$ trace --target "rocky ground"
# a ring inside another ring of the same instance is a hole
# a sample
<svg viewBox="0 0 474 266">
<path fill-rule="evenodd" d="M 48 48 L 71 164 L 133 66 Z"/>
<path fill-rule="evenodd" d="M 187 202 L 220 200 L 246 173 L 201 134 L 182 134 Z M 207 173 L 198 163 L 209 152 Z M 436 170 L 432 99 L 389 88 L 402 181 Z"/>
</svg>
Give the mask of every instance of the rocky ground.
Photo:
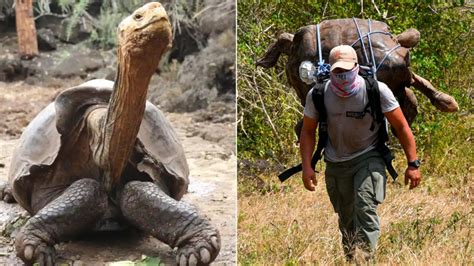
<svg viewBox="0 0 474 266">
<path fill-rule="evenodd" d="M 183 200 L 196 205 L 220 230 L 223 245 L 216 264 L 236 264 L 236 193 L 235 123 L 230 121 L 231 115 L 217 114 L 224 104 L 215 103 L 210 109 L 205 109 L 190 113 L 166 113 L 183 142 L 191 172 L 191 182 L 188 193 Z M 173 263 L 175 253 L 169 247 L 150 237 L 133 230 L 126 232 L 85 236 L 73 241 L 57 245 L 60 262 L 76 265 L 103 265 L 111 262 L 124 261 L 139 261 L 145 257 L 159 257 L 164 263 Z M 20 133 L 30 120 L 60 91 L 68 86 L 79 84 L 81 79 L 51 80 L 40 85 L 30 85 L 22 81 L 8 83 L 0 82 L 0 181 L 6 181 L 11 156 Z M 16 226 L 28 215 L 17 205 L 0 202 L 0 259 L 0 265 L 8 265 L 22 263 L 14 254 L 13 242 Z"/>
</svg>

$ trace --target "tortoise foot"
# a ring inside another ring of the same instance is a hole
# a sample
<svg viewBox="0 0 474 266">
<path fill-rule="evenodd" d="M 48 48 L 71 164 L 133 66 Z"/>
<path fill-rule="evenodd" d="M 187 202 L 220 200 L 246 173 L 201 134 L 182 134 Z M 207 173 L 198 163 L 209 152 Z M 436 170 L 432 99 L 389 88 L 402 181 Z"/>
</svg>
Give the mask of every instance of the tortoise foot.
<svg viewBox="0 0 474 266">
<path fill-rule="evenodd" d="M 90 230 L 106 210 L 107 200 L 106 195 L 102 190 L 98 182 L 91 179 L 81 179 L 70 185 L 62 194 L 42 208 L 32 217 L 28 221 L 20 230 L 15 239 L 15 246 L 17 254 L 26 264 L 39 263 L 39 265 L 54 265 L 55 255 L 54 244 L 71 239 L 74 237 Z"/>
<path fill-rule="evenodd" d="M 213 261 L 218 254 L 220 249 L 220 237 L 218 231 L 214 230 L 215 232 L 204 236 L 194 237 L 189 240 L 186 244 L 178 249 L 178 253 L 176 257 L 176 261 L 178 265 L 182 266 L 191 265 L 208 265 L 212 261 Z"/>
<path fill-rule="evenodd" d="M 40 265 L 53 266 L 55 262 L 56 252 L 53 246 L 48 244 L 39 237 L 36 236 L 27 230 L 21 230 L 17 236 L 15 242 L 15 247 L 17 252 L 17 256 L 21 258 L 26 265 L 32 265 L 37 263 Z"/>
<path fill-rule="evenodd" d="M 12 194 L 11 188 L 9 184 L 0 181 L 0 200 L 2 200 L 7 203 L 14 203 L 16 202 Z"/>
<path fill-rule="evenodd" d="M 220 236 L 218 230 L 212 226 L 207 217 L 200 215 L 196 209 L 188 203 L 176 200 L 170 197 L 156 184 L 149 182 L 132 181 L 126 184 L 120 195 L 120 206 L 123 215 L 130 223 L 174 248 L 178 246 L 178 251 L 176 259 L 177 264 L 182 265 L 206 265 L 213 261 L 217 256 L 220 250 Z"/>
<path fill-rule="evenodd" d="M 459 109 L 458 105 L 455 99 L 451 96 L 442 92 L 437 92 L 434 97 L 431 101 L 434 106 L 439 110 L 443 112 L 457 112 Z"/>
</svg>

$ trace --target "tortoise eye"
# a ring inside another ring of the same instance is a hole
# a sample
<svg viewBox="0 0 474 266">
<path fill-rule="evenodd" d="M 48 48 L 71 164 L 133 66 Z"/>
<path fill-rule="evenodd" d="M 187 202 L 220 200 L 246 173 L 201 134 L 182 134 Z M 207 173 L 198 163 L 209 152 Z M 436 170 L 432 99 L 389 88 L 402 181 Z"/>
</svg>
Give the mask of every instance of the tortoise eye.
<svg viewBox="0 0 474 266">
<path fill-rule="evenodd" d="M 144 17 L 140 14 L 138 13 L 134 15 L 134 19 L 138 21 L 142 19 Z"/>
</svg>

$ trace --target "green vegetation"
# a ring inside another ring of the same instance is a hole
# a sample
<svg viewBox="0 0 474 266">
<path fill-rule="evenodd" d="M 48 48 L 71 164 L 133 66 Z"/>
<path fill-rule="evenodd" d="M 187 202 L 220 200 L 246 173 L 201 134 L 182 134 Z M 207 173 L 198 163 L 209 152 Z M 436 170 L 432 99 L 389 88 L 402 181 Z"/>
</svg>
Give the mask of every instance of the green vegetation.
<svg viewBox="0 0 474 266">
<path fill-rule="evenodd" d="M 116 29 L 121 20 L 123 19 L 136 9 L 149 1 L 141 0 L 120 1 L 110 0 L 105 0 L 102 2 L 100 16 L 96 19 L 87 14 L 87 8 L 91 2 L 90 0 L 58 0 L 58 5 L 60 6 L 63 13 L 69 16 L 66 31 L 67 40 L 69 38 L 74 27 L 75 27 L 85 18 L 90 21 L 93 28 L 91 32 L 91 41 L 103 49 L 113 48 L 116 44 Z"/>
<path fill-rule="evenodd" d="M 89 14 L 88 9 L 95 2 L 91 0 L 34 0 L 33 5 L 35 18 L 47 15 L 63 17 L 67 20 L 65 30 L 65 36 L 68 41 L 74 29 L 81 24 L 88 24 L 82 27 L 89 29 L 91 34 L 90 41 L 96 45 L 103 49 L 109 49 L 116 46 L 116 29 L 118 24 L 135 10 L 146 3 L 151 2 L 148 0 L 102 0 L 100 4 L 100 13 L 96 18 Z M 201 1 L 187 0 L 177 0 L 175 1 L 162 1 L 166 8 L 175 29 L 178 22 L 185 22 L 191 24 L 195 22 L 191 17 L 200 12 L 206 8 Z M 0 0 L 0 22 L 9 17 L 13 17 L 15 13 L 14 8 L 14 0 Z"/>
<path fill-rule="evenodd" d="M 456 113 L 442 113 L 433 107 L 425 96 L 416 91 L 419 115 L 412 126 L 422 164 L 423 183 L 419 189 L 409 191 L 401 185 L 406 162 L 405 157 L 397 140 L 393 139 L 396 156 L 395 166 L 401 175 L 397 183 L 388 184 L 388 199 L 380 208 L 383 226 L 382 235 L 376 256 L 379 262 L 418 263 L 429 262 L 435 254 L 444 253 L 439 263 L 465 262 L 474 261 L 473 241 L 471 235 L 473 220 L 473 203 L 472 192 L 474 188 L 473 171 L 474 152 L 473 145 L 473 49 L 473 6 L 463 1 L 451 1 L 447 3 L 428 1 L 376 1 L 377 7 L 370 1 L 364 1 L 363 11 L 359 1 L 350 2 L 328 1 L 254 1 L 248 0 L 238 2 L 238 118 L 239 199 L 239 260 L 242 264 L 279 263 L 291 264 L 314 261 L 333 263 L 342 262 L 337 226 L 325 194 L 324 175 L 320 174 L 317 196 L 304 190 L 298 175 L 286 184 L 280 184 L 276 177 L 281 167 L 296 164 L 300 159 L 293 127 L 302 114 L 302 108 L 296 95 L 286 80 L 285 70 L 286 56 L 282 55 L 276 67 L 271 69 L 256 68 L 255 63 L 281 32 L 294 33 L 299 27 L 328 19 L 350 17 L 369 18 L 386 22 L 395 35 L 409 28 L 417 28 L 421 34 L 421 41 L 411 52 L 411 68 L 418 74 L 429 80 L 436 88 L 453 96 L 461 109 Z M 313 207 L 321 201 L 325 210 Z M 326 219 L 333 221 L 328 226 Z"/>
</svg>

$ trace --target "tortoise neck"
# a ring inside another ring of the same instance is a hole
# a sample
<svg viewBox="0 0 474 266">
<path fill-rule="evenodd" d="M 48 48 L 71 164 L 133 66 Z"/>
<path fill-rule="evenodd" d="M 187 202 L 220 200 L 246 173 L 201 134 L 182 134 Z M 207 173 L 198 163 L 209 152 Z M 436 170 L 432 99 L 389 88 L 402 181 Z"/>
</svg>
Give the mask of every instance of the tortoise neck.
<svg viewBox="0 0 474 266">
<path fill-rule="evenodd" d="M 103 126 L 101 130 L 102 140 L 102 148 L 100 154 L 100 163 L 105 170 L 105 184 L 107 189 L 111 189 L 119 183 L 121 174 L 127 163 L 136 142 L 137 135 L 144 115 L 148 85 L 157 63 L 155 64 L 148 59 L 138 58 L 132 56 L 128 53 L 122 53 L 119 47 L 118 56 L 118 64 L 117 75 L 113 91 L 108 106 L 106 115 Z"/>
</svg>

